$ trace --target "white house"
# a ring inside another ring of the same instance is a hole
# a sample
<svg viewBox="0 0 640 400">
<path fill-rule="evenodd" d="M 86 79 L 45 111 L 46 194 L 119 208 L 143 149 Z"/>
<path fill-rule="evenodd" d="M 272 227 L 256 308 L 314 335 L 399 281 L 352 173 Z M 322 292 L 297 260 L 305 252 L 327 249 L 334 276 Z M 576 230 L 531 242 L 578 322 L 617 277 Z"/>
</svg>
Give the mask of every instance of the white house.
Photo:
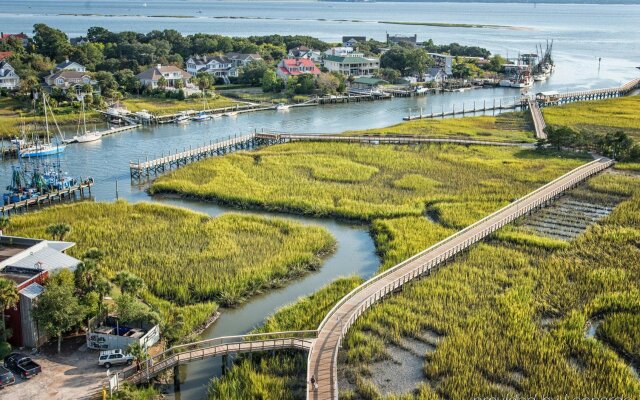
<svg viewBox="0 0 640 400">
<path fill-rule="evenodd" d="M 229 53 L 221 56 L 203 56 L 195 55 L 190 57 L 186 63 L 187 70 L 190 74 L 195 75 L 199 72 L 205 72 L 224 79 L 228 77 L 238 77 L 239 73 L 239 69 L 253 62 L 262 60 L 259 54 Z"/>
<path fill-rule="evenodd" d="M 428 53 L 429 57 L 434 60 L 434 65 L 437 67 L 442 68 L 447 75 L 452 75 L 453 56 L 446 54 L 432 53 Z"/>
<path fill-rule="evenodd" d="M 67 90 L 71 88 L 81 87 L 86 84 L 95 85 L 98 83 L 87 73 L 69 70 L 64 70 L 48 75 L 50 76 L 45 77 L 45 83 L 52 88 L 54 87 L 63 90 Z"/>
<path fill-rule="evenodd" d="M 65 61 L 56 65 L 55 70 L 58 71 L 67 71 L 86 72 L 86 67 L 76 62 L 66 59 Z"/>
<path fill-rule="evenodd" d="M 165 89 L 170 90 L 174 90 L 175 87 L 178 86 L 177 82 L 181 82 L 182 87 L 187 87 L 189 83 L 189 79 L 193 76 L 191 74 L 173 65 L 163 66 L 159 63 L 154 67 L 152 67 L 135 76 L 142 84 L 144 86 L 154 89 L 159 87 L 158 83 L 163 76 L 166 83 Z"/>
<path fill-rule="evenodd" d="M 18 87 L 20 79 L 12 66 L 6 61 L 0 61 L 0 88 L 10 90 L 14 90 Z"/>
<path fill-rule="evenodd" d="M 331 55 L 340 56 L 345 56 L 350 54 L 354 52 L 354 47 L 343 46 L 341 47 L 334 47 L 327 50 L 324 53 L 325 56 Z"/>
<path fill-rule="evenodd" d="M 305 46 L 299 46 L 289 50 L 288 54 L 288 58 L 293 59 L 309 59 L 316 63 L 320 63 L 322 58 L 322 54 L 318 51 L 310 49 Z"/>
<path fill-rule="evenodd" d="M 441 83 L 446 80 L 447 76 L 447 75 L 443 69 L 438 67 L 434 67 L 436 68 L 429 68 L 425 75 L 425 82 L 432 82 Z"/>
<path fill-rule="evenodd" d="M 362 53 L 352 53 L 344 56 L 333 55 L 325 56 L 323 64 L 326 69 L 332 72 L 338 72 L 348 76 L 370 76 L 376 73 L 380 67 L 380 60 L 376 58 L 365 57 Z"/>
</svg>

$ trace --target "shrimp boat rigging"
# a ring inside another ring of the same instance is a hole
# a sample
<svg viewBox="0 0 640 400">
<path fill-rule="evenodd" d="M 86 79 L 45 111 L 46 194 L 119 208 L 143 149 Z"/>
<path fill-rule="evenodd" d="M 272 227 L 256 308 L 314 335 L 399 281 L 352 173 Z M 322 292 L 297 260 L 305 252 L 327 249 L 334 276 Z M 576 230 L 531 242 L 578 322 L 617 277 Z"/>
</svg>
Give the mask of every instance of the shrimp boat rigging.
<svg viewBox="0 0 640 400">
<path fill-rule="evenodd" d="M 19 149 L 20 158 L 44 157 L 43 156 L 55 155 L 63 152 L 66 147 L 63 143 L 64 142 L 64 138 L 60 130 L 52 110 L 46 99 L 46 97 L 43 93 L 42 97 L 45 120 L 46 141 L 42 142 L 36 139 L 35 144 L 24 149 Z M 57 137 L 53 143 L 51 140 L 51 136 L 49 124 L 48 112 L 50 112 L 53 121 L 57 131 Z"/>
</svg>

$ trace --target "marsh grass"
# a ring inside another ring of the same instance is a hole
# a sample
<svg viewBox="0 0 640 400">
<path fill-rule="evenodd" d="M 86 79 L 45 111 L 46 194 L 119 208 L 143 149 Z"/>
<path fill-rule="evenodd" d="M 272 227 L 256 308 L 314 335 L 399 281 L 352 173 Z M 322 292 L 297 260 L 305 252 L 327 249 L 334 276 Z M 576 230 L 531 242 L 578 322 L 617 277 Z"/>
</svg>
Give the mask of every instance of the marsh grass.
<svg viewBox="0 0 640 400">
<path fill-rule="evenodd" d="M 524 149 L 481 146 L 435 145 L 406 146 L 349 144 L 345 143 L 293 143 L 270 147 L 252 152 L 242 152 L 195 163 L 158 178 L 151 186 L 150 193 L 177 193 L 185 196 L 211 200 L 241 208 L 254 208 L 367 221 L 376 219 L 423 215 L 427 209 L 447 227 L 457 228 L 465 226 L 586 161 L 583 157 L 567 153 L 547 153 Z"/>
<path fill-rule="evenodd" d="M 640 141 L 640 100 L 640 96 L 629 96 L 619 98 L 595 101 L 578 102 L 556 107 L 547 107 L 543 109 L 543 114 L 548 125 L 556 125 L 569 126 L 578 130 L 585 130 L 604 134 L 621 130 L 633 137 L 636 142 Z"/>
<path fill-rule="evenodd" d="M 414 135 L 438 138 L 470 139 L 488 141 L 513 142 L 534 142 L 535 138 L 529 117 L 523 112 L 502 113 L 497 116 L 483 116 L 456 118 L 434 119 L 422 119 L 404 122 L 393 126 L 357 131 L 350 131 L 344 133 L 348 135 Z"/>
<path fill-rule="evenodd" d="M 203 106 L 203 100 L 198 98 L 192 99 L 190 98 L 183 100 L 140 96 L 128 98 L 122 101 L 123 106 L 133 112 L 145 110 L 158 115 L 171 114 L 188 110 L 200 110 Z M 228 107 L 238 104 L 233 100 L 223 96 L 218 96 L 214 99 L 207 99 L 207 104 L 209 109 Z"/>
<path fill-rule="evenodd" d="M 85 202 L 58 206 L 11 218 L 10 233 L 22 236 L 47 238 L 46 227 L 53 223 L 68 223 L 73 228 L 66 239 L 78 243 L 68 253 L 79 258 L 88 248 L 97 247 L 106 254 L 103 264 L 111 277 L 121 270 L 128 270 L 142 277 L 150 291 L 147 301 L 165 313 L 173 306 L 183 306 L 185 321 L 192 328 L 205 321 L 219 305 L 231 306 L 244 302 L 248 297 L 274 287 L 282 286 L 285 282 L 320 267 L 322 257 L 334 250 L 335 241 L 326 230 L 274 218 L 229 214 L 214 218 L 184 209 L 147 203 L 130 204 L 123 201 L 112 203 Z"/>
</svg>

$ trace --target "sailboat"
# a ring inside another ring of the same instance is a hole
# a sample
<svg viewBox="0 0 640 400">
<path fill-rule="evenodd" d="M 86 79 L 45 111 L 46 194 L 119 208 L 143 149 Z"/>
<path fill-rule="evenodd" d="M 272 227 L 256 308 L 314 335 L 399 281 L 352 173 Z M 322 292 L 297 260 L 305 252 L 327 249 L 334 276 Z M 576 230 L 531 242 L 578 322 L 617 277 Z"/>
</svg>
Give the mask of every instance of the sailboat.
<svg viewBox="0 0 640 400">
<path fill-rule="evenodd" d="M 80 143 L 85 143 L 95 141 L 101 139 L 102 135 L 102 132 L 96 131 L 87 131 L 86 124 L 86 115 L 84 101 L 84 97 L 81 100 L 82 107 L 82 111 L 78 126 L 78 134 L 74 136 L 71 140 L 67 141 L 67 143 L 77 142 Z"/>
<path fill-rule="evenodd" d="M 45 121 L 46 141 L 42 142 L 40 140 L 36 140 L 35 144 L 19 151 L 20 157 L 24 158 L 39 157 L 59 154 L 63 152 L 66 147 L 63 143 L 64 140 L 50 106 L 48 108 L 48 103 L 43 92 L 42 96 Z M 55 139 L 55 143 L 51 143 L 51 135 L 49 127 L 48 112 L 50 112 L 58 134 L 59 138 Z"/>
<path fill-rule="evenodd" d="M 206 112 L 207 108 L 207 103 L 206 98 L 204 92 L 203 93 L 203 110 L 199 112 L 193 117 L 192 116 L 192 120 L 200 122 L 210 120 L 211 116 Z"/>
</svg>

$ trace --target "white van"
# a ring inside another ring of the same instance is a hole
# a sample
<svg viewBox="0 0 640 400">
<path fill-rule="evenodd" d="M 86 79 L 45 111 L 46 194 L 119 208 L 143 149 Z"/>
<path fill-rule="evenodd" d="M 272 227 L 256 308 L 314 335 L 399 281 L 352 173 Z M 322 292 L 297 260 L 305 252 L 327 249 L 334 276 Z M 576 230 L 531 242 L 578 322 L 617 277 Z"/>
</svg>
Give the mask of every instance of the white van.
<svg viewBox="0 0 640 400">
<path fill-rule="evenodd" d="M 132 364 L 134 357 L 128 354 L 126 354 L 120 349 L 114 349 L 116 350 L 101 351 L 99 356 L 98 365 L 103 366 L 108 369 L 113 365 L 125 364 L 130 365 Z"/>
</svg>

